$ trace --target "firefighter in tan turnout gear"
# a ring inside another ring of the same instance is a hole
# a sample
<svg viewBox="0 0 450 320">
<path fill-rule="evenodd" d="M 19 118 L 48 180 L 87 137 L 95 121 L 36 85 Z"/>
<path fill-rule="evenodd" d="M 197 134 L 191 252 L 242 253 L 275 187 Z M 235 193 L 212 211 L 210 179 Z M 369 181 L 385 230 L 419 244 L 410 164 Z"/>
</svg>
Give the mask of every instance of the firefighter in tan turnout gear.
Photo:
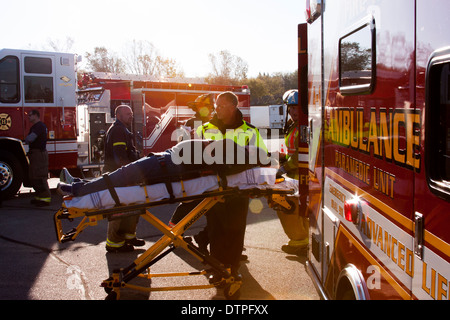
<svg viewBox="0 0 450 320">
<path fill-rule="evenodd" d="M 287 106 L 287 111 L 291 118 L 285 125 L 285 141 L 288 153 L 284 156 L 280 157 L 280 164 L 279 175 L 285 174 L 289 177 L 298 180 L 299 178 L 298 155 L 299 127 L 298 121 L 299 113 L 299 103 L 298 90 L 288 90 L 283 97 L 283 101 Z M 308 233 L 309 227 L 308 221 L 304 212 L 300 212 L 299 207 L 299 199 L 296 197 L 292 197 L 292 201 L 295 205 L 294 209 L 287 213 L 282 211 L 277 212 L 284 231 L 290 240 L 287 245 L 283 245 L 281 249 L 286 253 L 300 255 L 306 254 L 309 241 Z"/>
</svg>

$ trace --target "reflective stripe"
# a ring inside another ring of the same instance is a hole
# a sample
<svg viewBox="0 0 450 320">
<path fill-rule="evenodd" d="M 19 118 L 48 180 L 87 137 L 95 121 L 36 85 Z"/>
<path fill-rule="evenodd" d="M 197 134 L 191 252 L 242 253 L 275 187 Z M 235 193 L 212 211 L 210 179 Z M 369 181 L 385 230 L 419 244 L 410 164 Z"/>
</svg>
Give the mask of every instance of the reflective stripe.
<svg viewBox="0 0 450 320">
<path fill-rule="evenodd" d="M 108 239 L 107 239 L 106 243 L 108 244 L 106 245 L 112 247 L 117 248 L 123 246 L 125 243 L 125 241 L 122 241 L 117 243 L 113 242 Z"/>
<path fill-rule="evenodd" d="M 51 202 L 51 198 L 47 198 L 35 197 L 35 199 L 41 201 L 49 203 Z"/>
<path fill-rule="evenodd" d="M 130 240 L 136 238 L 136 233 L 132 234 L 129 233 L 125 234 L 125 238 L 126 240 Z"/>
<path fill-rule="evenodd" d="M 306 239 L 298 240 L 290 240 L 289 243 L 290 246 L 299 247 L 307 246 L 309 243 L 309 238 L 304 238 Z"/>
<path fill-rule="evenodd" d="M 285 139 L 285 142 L 288 150 L 288 154 L 291 155 L 295 154 L 296 151 L 298 151 L 298 147 L 297 147 L 295 142 L 298 136 L 298 134 L 299 132 L 297 127 L 294 127 L 287 135 Z"/>
<path fill-rule="evenodd" d="M 117 142 L 113 144 L 113 146 L 117 146 L 121 145 L 126 146 L 126 142 Z"/>
<path fill-rule="evenodd" d="M 241 146 L 253 145 L 262 149 L 267 153 L 267 148 L 262 138 L 259 133 L 258 129 L 250 126 L 243 120 L 243 124 L 239 127 L 234 129 L 227 129 L 224 135 L 218 128 L 218 127 L 211 123 L 207 123 L 197 128 L 197 135 L 203 139 L 212 140 L 217 140 L 228 139 L 232 140 L 237 144 Z"/>
</svg>

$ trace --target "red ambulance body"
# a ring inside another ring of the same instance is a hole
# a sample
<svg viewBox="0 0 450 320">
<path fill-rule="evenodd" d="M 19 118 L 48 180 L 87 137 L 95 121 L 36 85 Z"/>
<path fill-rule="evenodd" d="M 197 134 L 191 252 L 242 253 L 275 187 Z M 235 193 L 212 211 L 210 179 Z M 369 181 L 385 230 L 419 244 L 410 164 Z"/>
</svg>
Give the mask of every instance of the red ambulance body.
<svg viewBox="0 0 450 320">
<path fill-rule="evenodd" d="M 448 35 L 446 14 L 450 8 L 450 2 L 439 0 L 425 1 L 337 0 L 329 1 L 307 0 L 307 20 L 309 148 L 309 208 L 311 243 L 307 269 L 325 299 L 425 299 L 448 300 L 450 295 L 450 39 Z"/>
</svg>

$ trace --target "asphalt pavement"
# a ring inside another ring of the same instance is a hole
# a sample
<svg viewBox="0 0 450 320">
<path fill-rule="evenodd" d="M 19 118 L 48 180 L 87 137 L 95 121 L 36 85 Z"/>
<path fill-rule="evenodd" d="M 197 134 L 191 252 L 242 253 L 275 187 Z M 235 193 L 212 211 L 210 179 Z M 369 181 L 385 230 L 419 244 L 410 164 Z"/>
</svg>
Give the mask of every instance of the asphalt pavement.
<svg viewBox="0 0 450 320">
<path fill-rule="evenodd" d="M 3 201 L 0 208 L 0 300 L 103 300 L 107 296 L 100 283 L 110 276 L 113 269 L 127 267 L 141 254 L 161 237 L 161 233 L 143 219 L 140 220 L 137 231 L 138 236 L 146 241 L 146 245 L 129 253 L 112 254 L 105 251 L 107 221 L 102 219 L 96 227 L 88 227 L 75 241 L 61 244 L 57 241 L 52 217 L 60 207 L 62 199 L 54 190 L 58 179 L 49 179 L 53 191 L 51 207 L 37 208 L 30 204 L 33 194 L 33 189 L 22 188 L 18 196 L 13 199 Z M 306 257 L 288 255 L 281 251 L 280 247 L 288 241 L 275 212 L 267 206 L 265 199 L 256 199 L 252 206 L 255 213 L 249 210 L 244 254 L 248 256 L 248 260 L 242 263 L 241 271 L 243 278 L 240 300 L 318 300 L 319 297 L 306 270 Z M 210 289 L 155 292 L 143 292 L 125 289 L 121 293 L 121 300 L 225 300 L 222 290 L 217 288 Z M 177 249 L 152 266 L 151 273 L 168 272 L 193 272 L 205 269 L 204 265 L 182 249 Z M 208 284 L 205 276 L 157 278 L 151 280 L 140 278 L 135 279 L 137 285 L 156 287 Z M 171 204 L 158 207 L 151 210 L 153 214 L 164 222 L 168 221 L 175 207 Z M 206 225 L 204 216 L 187 231 L 186 235 L 194 235 Z"/>
</svg>

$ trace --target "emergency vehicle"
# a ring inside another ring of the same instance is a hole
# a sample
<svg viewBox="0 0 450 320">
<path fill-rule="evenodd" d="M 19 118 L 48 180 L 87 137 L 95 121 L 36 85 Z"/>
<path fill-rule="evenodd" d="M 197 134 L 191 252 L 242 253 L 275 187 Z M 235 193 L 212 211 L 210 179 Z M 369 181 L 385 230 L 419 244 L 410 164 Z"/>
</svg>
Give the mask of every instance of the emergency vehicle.
<svg viewBox="0 0 450 320">
<path fill-rule="evenodd" d="M 329 299 L 425 299 L 448 300 L 450 296 L 450 44 L 447 15 L 450 3 L 444 0 L 424 1 L 402 0 L 391 1 L 371 0 L 307 0 L 307 34 L 299 35 L 307 38 L 306 46 L 299 45 L 300 54 L 307 52 L 308 67 L 309 167 L 309 190 L 310 248 L 308 258 L 308 270 L 323 297 Z"/>
<path fill-rule="evenodd" d="M 28 146 L 23 142 L 31 127 L 26 115 L 33 109 L 39 110 L 41 118 L 48 128 L 49 171 L 56 176 L 64 166 L 79 175 L 101 173 L 104 157 L 104 138 L 107 130 L 114 121 L 114 109 L 121 104 L 126 104 L 133 108 L 134 120 L 132 127 L 136 145 L 142 157 L 153 151 L 162 151 L 176 144 L 182 132 L 177 129 L 196 112 L 187 107 L 187 102 L 194 101 L 200 94 L 211 93 L 217 95 L 225 91 L 233 91 L 239 98 L 239 108 L 247 120 L 250 113 L 250 92 L 247 86 L 230 86 L 205 84 L 200 81 L 175 79 L 164 79 L 120 74 L 100 73 L 80 74 L 77 81 L 77 64 L 80 60 L 76 54 L 22 50 L 1 49 L 0 56 L 0 187 L 4 198 L 14 195 L 22 185 L 29 186 L 28 177 Z"/>
</svg>

